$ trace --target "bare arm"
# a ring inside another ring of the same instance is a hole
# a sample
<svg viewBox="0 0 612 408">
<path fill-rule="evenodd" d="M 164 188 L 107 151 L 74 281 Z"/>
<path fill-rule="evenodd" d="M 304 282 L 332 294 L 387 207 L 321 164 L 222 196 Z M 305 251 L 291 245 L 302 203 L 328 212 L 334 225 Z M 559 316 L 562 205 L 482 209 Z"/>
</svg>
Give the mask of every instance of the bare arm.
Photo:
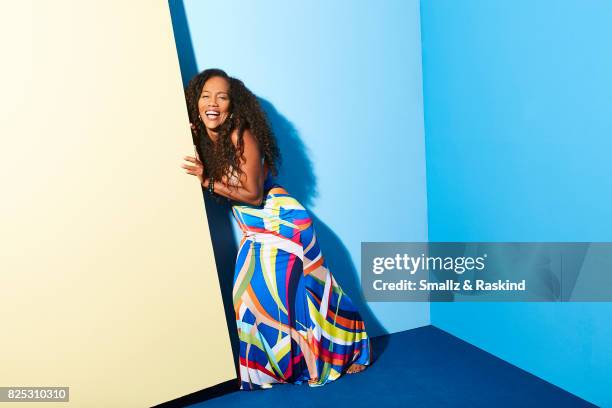
<svg viewBox="0 0 612 408">
<path fill-rule="evenodd" d="M 240 179 L 225 176 L 220 180 L 214 180 L 214 192 L 218 194 L 233 200 L 251 205 L 260 205 L 263 199 L 263 194 L 264 172 L 261 163 L 261 155 L 257 140 L 249 130 L 245 130 L 243 134 L 244 150 L 242 159 L 240 162 L 240 168 L 242 172 Z M 209 188 L 210 178 L 205 178 L 202 184 L 205 188 Z M 237 132 L 232 133 L 232 140 L 235 145 L 237 144 Z"/>
<path fill-rule="evenodd" d="M 265 177 L 265 173 L 261 163 L 261 155 L 257 140 L 249 130 L 245 130 L 243 134 L 244 149 L 242 159 L 240 162 L 240 168 L 242 172 L 240 178 L 223 176 L 221 180 L 214 180 L 214 192 L 218 194 L 233 200 L 251 205 L 261 205 L 263 198 L 263 185 Z M 208 189 L 210 184 L 210 178 L 205 176 L 205 170 L 201 162 L 198 157 L 185 156 L 184 159 L 196 165 L 195 166 L 184 164 L 182 166 L 188 174 L 197 176 L 202 186 Z M 232 142 L 237 146 L 237 131 L 232 133 Z"/>
</svg>

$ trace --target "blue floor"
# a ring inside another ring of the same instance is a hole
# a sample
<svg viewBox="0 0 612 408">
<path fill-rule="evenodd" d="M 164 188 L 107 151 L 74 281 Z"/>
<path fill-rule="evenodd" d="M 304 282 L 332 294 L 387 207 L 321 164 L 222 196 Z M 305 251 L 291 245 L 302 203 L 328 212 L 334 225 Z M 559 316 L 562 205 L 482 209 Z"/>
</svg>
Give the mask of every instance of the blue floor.
<svg viewBox="0 0 612 408">
<path fill-rule="evenodd" d="M 279 384 L 271 389 L 247 392 L 238 391 L 190 406 L 190 408 L 231 407 L 275 407 L 279 406 L 302 407 L 417 407 L 421 408 L 436 407 L 485 407 L 489 408 L 514 407 L 596 407 L 589 403 L 433 326 L 428 326 L 373 339 L 373 347 L 376 360 L 365 372 L 344 376 L 332 383 L 321 387 L 311 388 L 307 385 Z"/>
</svg>

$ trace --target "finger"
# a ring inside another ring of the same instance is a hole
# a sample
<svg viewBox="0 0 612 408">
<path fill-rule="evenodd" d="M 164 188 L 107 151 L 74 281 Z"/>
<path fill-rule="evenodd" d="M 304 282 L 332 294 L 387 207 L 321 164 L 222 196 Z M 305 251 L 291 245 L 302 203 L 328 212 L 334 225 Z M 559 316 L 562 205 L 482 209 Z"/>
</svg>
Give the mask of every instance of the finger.
<svg viewBox="0 0 612 408">
<path fill-rule="evenodd" d="M 204 165 L 203 164 L 199 159 L 200 158 L 195 158 L 191 156 L 186 156 L 185 155 L 184 160 L 200 165 Z"/>
<path fill-rule="evenodd" d="M 190 166 L 185 164 L 184 163 L 181 167 L 188 170 L 194 171 L 198 170 L 198 167 L 196 166 Z"/>
</svg>

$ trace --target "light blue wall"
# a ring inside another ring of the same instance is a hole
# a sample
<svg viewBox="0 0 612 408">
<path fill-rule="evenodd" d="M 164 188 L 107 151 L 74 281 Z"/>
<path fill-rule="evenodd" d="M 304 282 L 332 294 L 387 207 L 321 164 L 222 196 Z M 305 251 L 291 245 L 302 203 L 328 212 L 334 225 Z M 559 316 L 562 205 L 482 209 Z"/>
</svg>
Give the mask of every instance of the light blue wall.
<svg viewBox="0 0 612 408">
<path fill-rule="evenodd" d="M 589 0 L 529 0 L 463 1 L 423 0 L 421 9 L 422 27 L 429 222 L 429 238 L 433 241 L 612 241 L 612 2 Z M 431 323 L 598 405 L 612 407 L 612 303 L 577 304 L 528 303 L 454 304 L 431 304 Z"/>
<path fill-rule="evenodd" d="M 391 0 L 376 5 L 364 0 L 289 2 L 277 0 L 255 1 L 208 1 L 195 0 L 183 2 L 198 70 L 216 66 L 239 78 L 263 100 L 279 138 L 285 161 L 281 180 L 309 209 L 315 217 L 324 255 L 330 263 L 330 268 L 351 297 L 356 297 L 360 255 L 360 242 L 365 241 L 422 241 L 427 239 L 427 216 L 423 122 L 419 11 L 419 1 Z M 429 305 L 425 303 L 371 303 L 366 314 L 380 324 L 370 324 L 371 334 L 400 331 L 429 324 Z"/>
</svg>

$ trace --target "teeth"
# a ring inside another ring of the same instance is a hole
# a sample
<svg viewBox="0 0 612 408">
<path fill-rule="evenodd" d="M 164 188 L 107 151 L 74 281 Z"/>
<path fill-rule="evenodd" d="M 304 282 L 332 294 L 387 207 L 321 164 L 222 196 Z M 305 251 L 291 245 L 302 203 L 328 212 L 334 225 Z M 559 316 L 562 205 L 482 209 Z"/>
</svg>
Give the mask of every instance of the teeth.
<svg viewBox="0 0 612 408">
<path fill-rule="evenodd" d="M 206 111 L 205 114 L 207 115 L 211 115 L 218 116 L 219 114 L 218 112 L 214 111 Z"/>
</svg>

